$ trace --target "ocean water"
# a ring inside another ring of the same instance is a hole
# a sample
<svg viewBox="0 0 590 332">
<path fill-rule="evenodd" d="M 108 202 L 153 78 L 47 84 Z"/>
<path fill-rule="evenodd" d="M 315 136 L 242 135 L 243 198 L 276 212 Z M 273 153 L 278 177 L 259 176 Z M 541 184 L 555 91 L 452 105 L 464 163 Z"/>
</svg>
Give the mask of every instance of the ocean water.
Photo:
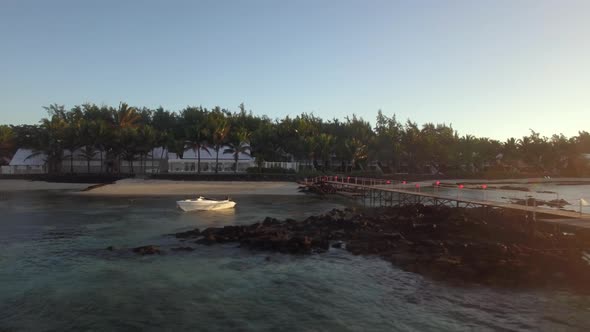
<svg viewBox="0 0 590 332">
<path fill-rule="evenodd" d="M 557 199 L 563 200 L 567 202 L 563 209 L 579 212 L 581 208 L 583 213 L 590 213 L 590 205 L 584 205 L 580 206 L 580 199 L 590 202 L 590 184 L 566 185 L 551 183 L 524 183 L 502 184 L 487 184 L 498 188 L 480 189 L 451 187 L 432 188 L 432 181 L 420 183 L 421 187 L 418 190 L 413 183 L 405 185 L 393 184 L 389 186 L 392 188 L 401 188 L 412 191 L 433 192 L 441 196 L 452 198 L 460 198 L 478 200 L 485 200 L 503 202 L 508 202 L 512 200 L 523 200 L 527 198 L 533 197 L 538 200 L 549 201 Z M 498 189 L 502 186 L 525 188 L 529 191 L 516 190 Z M 447 183 L 457 182 L 461 180 L 447 180 Z M 484 179 L 478 183 L 485 183 Z M 551 208 L 546 206 L 541 206 L 545 208 Z"/>
<path fill-rule="evenodd" d="M 327 331 L 486 331 L 509 330 L 584 331 L 590 329 L 590 296 L 562 291 L 503 290 L 472 285 L 458 286 L 435 281 L 403 271 L 378 258 L 354 256 L 343 250 L 333 249 L 326 253 L 307 256 L 294 256 L 241 249 L 235 245 L 197 246 L 193 252 L 169 252 L 163 255 L 138 256 L 125 249 L 153 243 L 167 249 L 178 245 L 178 240 L 165 234 L 196 228 L 258 222 L 267 216 L 299 219 L 343 206 L 347 201 L 331 201 L 309 196 L 235 196 L 238 206 L 233 211 L 182 213 L 175 209 L 173 197 L 132 199 L 75 196 L 55 191 L 0 193 L 0 331 Z M 104 249 L 112 245 L 119 249 L 112 252 Z"/>
</svg>

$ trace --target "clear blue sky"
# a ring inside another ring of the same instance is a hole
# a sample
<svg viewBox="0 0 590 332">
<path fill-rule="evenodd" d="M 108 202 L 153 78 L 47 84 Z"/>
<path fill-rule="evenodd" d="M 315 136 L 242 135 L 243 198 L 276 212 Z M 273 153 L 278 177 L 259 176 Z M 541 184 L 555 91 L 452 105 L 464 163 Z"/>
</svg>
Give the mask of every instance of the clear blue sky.
<svg viewBox="0 0 590 332">
<path fill-rule="evenodd" d="M 381 1 L 310 0 L 306 1 L 218 0 L 200 1 L 61 1 L 0 0 L 0 123 L 35 123 L 46 114 L 42 106 L 54 103 L 70 106 L 87 102 L 112 105 L 125 101 L 135 106 L 162 107 L 176 111 L 187 105 L 220 106 L 235 110 L 241 101 L 256 114 L 265 114 L 273 118 L 310 112 L 327 119 L 356 113 L 373 123 L 378 109 L 401 120 L 450 123 L 460 133 L 501 139 L 528 134 L 529 127 L 548 136 L 556 132 L 574 136 L 580 130 L 590 130 L 590 1 L 549 0 Z"/>
</svg>

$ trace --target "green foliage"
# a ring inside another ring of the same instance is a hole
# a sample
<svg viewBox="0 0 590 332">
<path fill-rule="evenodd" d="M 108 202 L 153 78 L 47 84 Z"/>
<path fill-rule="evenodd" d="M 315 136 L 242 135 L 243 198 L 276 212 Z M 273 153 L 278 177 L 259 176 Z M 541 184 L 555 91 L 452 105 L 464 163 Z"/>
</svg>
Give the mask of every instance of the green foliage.
<svg viewBox="0 0 590 332">
<path fill-rule="evenodd" d="M 0 125 L 0 165 L 7 164 L 13 153 L 14 153 L 15 147 L 16 136 L 13 130 L 10 126 L 4 125 Z"/>
<path fill-rule="evenodd" d="M 186 148 L 196 151 L 200 171 L 200 151 L 214 150 L 217 161 L 220 153 L 232 154 L 236 170 L 239 154 L 251 154 L 257 160 L 259 172 L 264 161 L 297 161 L 301 164 L 300 174 L 319 174 L 334 171 L 352 174 L 372 172 L 377 164 L 385 172 L 424 173 L 438 172 L 458 176 L 493 174 L 511 176 L 525 173 L 542 174 L 583 175 L 589 173 L 588 162 L 582 154 L 590 154 L 590 133 L 583 131 L 570 138 L 560 135 L 545 137 L 534 131 L 521 138 L 510 138 L 504 142 L 467 135 L 460 136 L 450 125 L 429 123 L 421 125 L 411 121 L 399 122 L 395 115 L 388 116 L 379 110 L 374 127 L 367 121 L 353 114 L 343 120 L 335 119 L 326 121 L 312 114 L 304 113 L 296 116 L 273 120 L 265 116 L 255 116 L 241 103 L 235 113 L 219 107 L 210 108 L 188 106 L 177 113 L 162 109 L 137 108 L 122 102 L 116 107 L 85 104 L 66 109 L 63 105 L 53 104 L 46 107 L 47 117 L 42 119 L 39 125 L 0 126 L 0 157 L 10 156 L 19 147 L 34 149 L 34 154 L 45 154 L 49 172 L 59 172 L 64 158 L 72 160 L 74 151 L 79 150 L 88 163 L 101 151 L 100 158 L 115 166 L 106 170 L 111 172 L 121 168 L 116 166 L 121 160 L 130 161 L 165 157 L 149 155 L 154 147 L 164 146 L 182 158 Z M 266 168 L 265 172 L 280 171 Z"/>
</svg>

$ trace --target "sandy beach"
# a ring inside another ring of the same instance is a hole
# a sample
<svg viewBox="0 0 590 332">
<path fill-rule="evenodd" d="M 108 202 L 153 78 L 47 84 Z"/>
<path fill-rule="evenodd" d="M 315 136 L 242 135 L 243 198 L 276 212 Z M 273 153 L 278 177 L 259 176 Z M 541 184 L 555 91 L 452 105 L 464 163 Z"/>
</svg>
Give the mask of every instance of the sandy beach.
<svg viewBox="0 0 590 332">
<path fill-rule="evenodd" d="M 102 186 L 85 191 L 85 189 L 96 184 L 90 183 L 60 183 L 24 180 L 0 180 L 0 192 L 13 192 L 43 190 L 68 190 L 75 194 L 93 196 L 151 196 L 174 195 L 235 195 L 239 194 L 256 195 L 299 195 L 297 184 L 292 182 L 236 181 L 181 181 L 128 179 L 120 180 L 115 183 Z"/>
<path fill-rule="evenodd" d="M 102 186 L 85 191 L 83 190 L 96 184 L 90 183 L 62 183 L 16 179 L 1 179 L 0 184 L 0 192 L 43 190 L 60 190 L 71 191 L 76 194 L 82 195 L 111 196 L 151 196 L 174 195 L 235 195 L 239 194 L 256 195 L 298 195 L 298 184 L 291 182 L 259 181 L 184 181 L 162 180 L 127 179 L 120 180 L 115 183 Z M 578 184 L 590 182 L 589 178 L 568 178 L 540 179 L 529 178 L 527 179 L 509 179 L 493 180 L 461 179 L 443 180 L 442 182 L 451 184 L 460 182 L 465 183 L 512 184 L 541 183 L 568 184 Z M 418 181 L 428 186 L 433 181 Z"/>
<path fill-rule="evenodd" d="M 297 184 L 293 182 L 261 182 L 231 181 L 180 181 L 158 180 L 125 179 L 120 180 L 113 184 L 102 186 L 86 191 L 78 192 L 79 195 L 114 196 L 151 196 L 174 195 L 201 195 L 205 196 L 216 195 L 237 195 L 241 194 L 250 195 L 295 195 L 299 194 Z"/>
</svg>

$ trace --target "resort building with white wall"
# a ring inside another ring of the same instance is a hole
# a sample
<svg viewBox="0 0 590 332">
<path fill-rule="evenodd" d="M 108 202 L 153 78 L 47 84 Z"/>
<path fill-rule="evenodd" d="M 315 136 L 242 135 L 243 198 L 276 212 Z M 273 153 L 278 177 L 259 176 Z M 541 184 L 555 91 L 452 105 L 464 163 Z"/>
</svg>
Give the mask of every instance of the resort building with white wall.
<svg viewBox="0 0 590 332">
<path fill-rule="evenodd" d="M 218 173 L 227 173 L 234 172 L 235 164 L 235 158 L 234 154 L 228 153 L 222 153 L 229 147 L 220 147 L 218 156 L 214 149 L 200 149 L 200 173 L 215 173 L 216 163 L 218 163 Z M 168 153 L 168 173 L 198 173 L 199 155 L 199 151 L 188 149 L 183 154 L 181 159 L 176 153 Z M 255 159 L 248 154 L 244 153 L 238 153 L 237 173 L 244 173 L 248 168 L 256 166 Z M 216 162 L 216 156 L 218 157 L 218 161 Z"/>
</svg>

